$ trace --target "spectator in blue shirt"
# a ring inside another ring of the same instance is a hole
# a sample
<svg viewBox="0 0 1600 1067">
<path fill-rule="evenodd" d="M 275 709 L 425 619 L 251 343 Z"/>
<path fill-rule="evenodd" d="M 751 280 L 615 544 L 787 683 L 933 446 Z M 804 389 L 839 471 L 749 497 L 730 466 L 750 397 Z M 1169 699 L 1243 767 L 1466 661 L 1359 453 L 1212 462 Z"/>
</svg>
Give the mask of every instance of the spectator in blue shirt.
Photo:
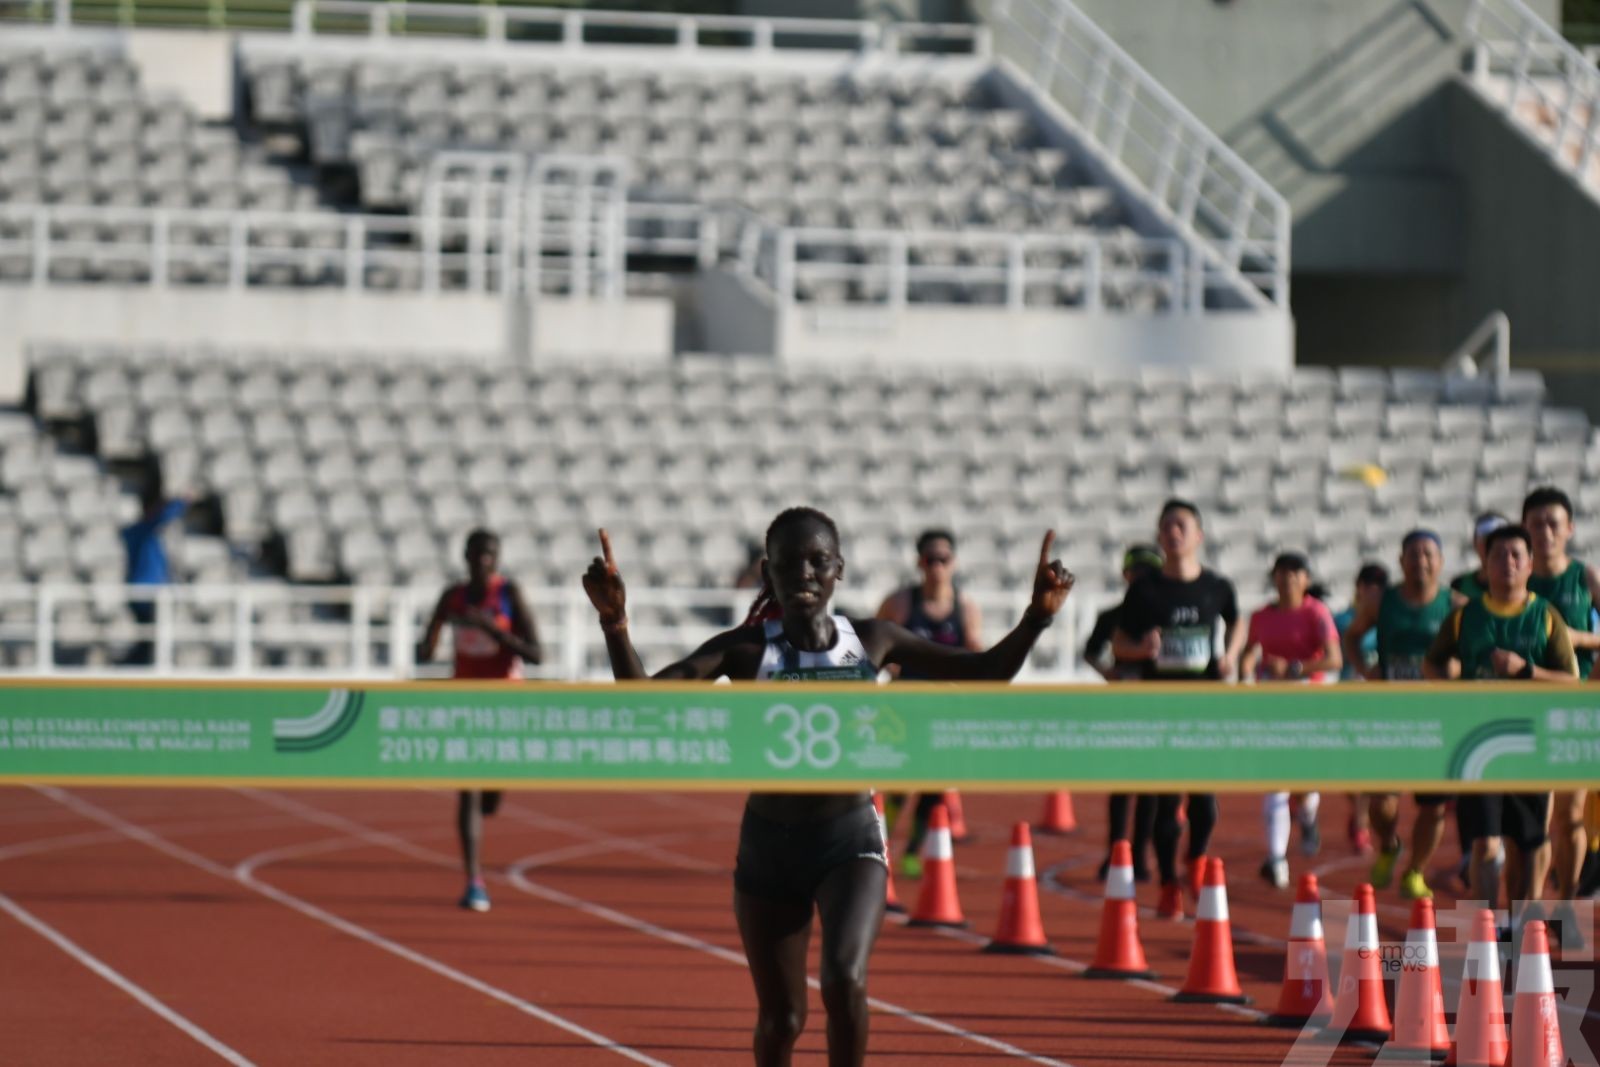
<svg viewBox="0 0 1600 1067">
<path fill-rule="evenodd" d="M 121 535 L 127 556 L 126 582 L 130 585 L 160 586 L 170 583 L 170 571 L 161 531 L 166 524 L 181 519 L 187 511 L 190 502 L 185 498 L 166 499 L 158 491 L 150 490 L 143 496 L 143 518 L 122 528 Z M 142 637 L 130 647 L 123 660 L 124 665 L 148 666 L 154 663 L 154 642 L 147 637 Z M 155 621 L 155 603 L 153 598 L 130 600 L 130 612 L 141 626 L 148 626 Z"/>
</svg>

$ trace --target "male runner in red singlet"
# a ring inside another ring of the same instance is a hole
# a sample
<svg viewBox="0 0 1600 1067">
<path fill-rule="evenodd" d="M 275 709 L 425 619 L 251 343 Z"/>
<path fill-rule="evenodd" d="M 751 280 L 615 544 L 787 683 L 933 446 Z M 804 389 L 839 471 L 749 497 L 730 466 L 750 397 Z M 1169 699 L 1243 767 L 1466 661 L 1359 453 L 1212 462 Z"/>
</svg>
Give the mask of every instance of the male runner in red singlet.
<svg viewBox="0 0 1600 1067">
<path fill-rule="evenodd" d="M 469 580 L 449 586 L 441 595 L 415 655 L 418 664 L 432 659 L 443 626 L 448 622 L 454 630 L 454 679 L 521 679 L 523 661 L 537 665 L 542 659 L 534 618 L 516 583 L 498 572 L 499 536 L 482 528 L 468 534 L 465 552 Z M 458 827 L 468 884 L 459 906 L 483 913 L 490 905 L 479 862 L 483 815 L 493 815 L 502 799 L 499 791 L 461 791 L 458 806 Z"/>
</svg>

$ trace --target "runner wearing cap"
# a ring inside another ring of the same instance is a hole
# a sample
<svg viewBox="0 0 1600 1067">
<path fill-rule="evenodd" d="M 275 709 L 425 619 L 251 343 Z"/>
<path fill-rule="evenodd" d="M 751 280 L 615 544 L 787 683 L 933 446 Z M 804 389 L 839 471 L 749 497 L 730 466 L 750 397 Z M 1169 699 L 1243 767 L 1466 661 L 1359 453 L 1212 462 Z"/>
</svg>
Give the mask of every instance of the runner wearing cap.
<svg viewBox="0 0 1600 1067">
<path fill-rule="evenodd" d="M 1116 659 L 1112 647 L 1114 634 L 1119 622 L 1122 606 L 1120 602 L 1099 614 L 1084 649 L 1084 660 L 1109 683 L 1140 678 L 1143 671 L 1143 663 Z M 1145 858 L 1153 829 L 1155 810 L 1153 799 L 1147 796 L 1139 798 L 1135 806 L 1131 840 L 1135 881 L 1149 881 L 1149 869 Z M 1122 562 L 1122 573 L 1126 587 L 1161 570 L 1163 558 L 1159 548 L 1149 544 L 1134 544 L 1125 552 Z M 1130 795 L 1126 794 L 1111 794 L 1108 801 L 1108 854 L 1098 870 L 1098 878 L 1103 882 L 1109 870 L 1110 851 L 1118 840 L 1129 840 L 1128 823 Z"/>
<path fill-rule="evenodd" d="M 1440 585 L 1443 563 L 1441 537 L 1431 530 L 1416 529 L 1404 536 L 1400 558 L 1402 581 L 1385 592 L 1375 610 L 1370 607 L 1359 612 L 1344 636 L 1346 653 L 1369 634 L 1377 638 L 1378 664 L 1365 675 L 1371 681 L 1413 681 L 1423 678 L 1423 659 L 1453 607 L 1452 593 Z M 1433 897 L 1424 873 L 1442 838 L 1449 795 L 1420 793 L 1414 796 L 1418 809 L 1412 832 L 1412 859 L 1401 878 L 1399 894 L 1409 900 Z M 1389 887 L 1403 846 L 1398 831 L 1399 793 L 1377 793 L 1371 797 L 1369 815 L 1380 847 L 1369 876 L 1374 889 Z"/>
<path fill-rule="evenodd" d="M 1483 597 L 1452 610 L 1423 660 L 1424 673 L 1429 679 L 1518 680 L 1563 683 L 1577 679 L 1577 663 L 1568 628 L 1553 605 L 1527 588 L 1532 571 L 1532 536 L 1522 526 L 1505 526 L 1488 535 L 1484 546 L 1488 587 Z M 1511 900 L 1535 901 L 1541 898 L 1549 864 L 1548 825 L 1551 793 L 1461 795 L 1456 812 L 1472 839 L 1472 891 L 1476 897 L 1497 908 L 1502 871 L 1507 869 L 1501 840 L 1512 841 L 1518 862 L 1510 868 Z"/>
<path fill-rule="evenodd" d="M 1510 525 L 1510 519 L 1498 513 L 1488 512 L 1479 515 L 1473 522 L 1473 544 L 1479 563 L 1475 570 L 1461 573 L 1451 580 L 1450 589 L 1455 594 L 1454 603 L 1458 607 L 1470 600 L 1481 598 L 1487 588 L 1486 568 L 1487 564 L 1486 550 L 1487 538 L 1497 530 Z"/>
<path fill-rule="evenodd" d="M 1279 554 L 1271 572 L 1277 595 L 1276 601 L 1257 610 L 1251 617 L 1240 677 L 1265 681 L 1294 681 L 1320 683 L 1343 665 L 1339 636 L 1330 610 L 1322 600 L 1306 595 L 1311 582 L 1307 557 L 1295 551 Z M 1268 854 L 1260 870 L 1262 877 L 1280 890 L 1289 887 L 1287 852 L 1290 833 L 1290 793 L 1276 791 L 1265 796 L 1263 810 Z M 1298 806 L 1302 853 L 1308 856 L 1315 855 L 1321 844 L 1316 820 L 1321 796 L 1314 791 L 1300 795 Z"/>
</svg>

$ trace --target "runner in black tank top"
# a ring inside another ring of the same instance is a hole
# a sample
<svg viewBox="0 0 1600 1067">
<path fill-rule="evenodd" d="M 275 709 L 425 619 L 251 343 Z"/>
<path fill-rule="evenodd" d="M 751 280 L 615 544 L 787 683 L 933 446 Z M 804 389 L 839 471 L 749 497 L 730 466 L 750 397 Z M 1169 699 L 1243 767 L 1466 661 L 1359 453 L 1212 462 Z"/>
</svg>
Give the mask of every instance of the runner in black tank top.
<svg viewBox="0 0 1600 1067">
<path fill-rule="evenodd" d="M 754 793 L 748 799 L 735 874 L 735 914 L 760 1006 L 753 1046 L 758 1067 L 788 1065 L 807 1011 L 806 961 L 814 909 L 822 923 L 820 988 L 826 1010 L 830 1064 L 861 1065 L 866 1055 L 868 1019 L 866 980 L 868 958 L 883 918 L 887 872 L 881 851 L 870 848 L 877 824 L 868 791 L 839 794 Z M 837 673 L 848 643 L 859 677 L 882 666 L 899 666 L 942 681 L 1009 680 L 1020 670 L 1038 637 L 1065 602 L 1074 580 L 1060 562 L 1049 559 L 1054 532 L 1045 535 L 1029 606 L 1018 626 L 983 653 L 958 650 L 931 643 L 888 621 L 847 619 L 830 613 L 829 602 L 845 567 L 833 520 L 812 508 L 794 508 L 779 514 L 767 532 L 763 577 L 781 618 L 724 632 L 652 677 L 677 680 L 755 680 L 781 673 L 791 662 L 799 675 Z M 604 556 L 593 560 L 582 582 L 598 612 L 615 676 L 626 681 L 649 678 L 628 636 L 625 590 L 604 531 L 600 534 Z"/>
<path fill-rule="evenodd" d="M 928 529 L 918 536 L 916 547 L 922 583 L 904 588 L 884 601 L 876 617 L 901 624 L 911 632 L 946 647 L 978 651 L 981 620 L 976 606 L 962 597 L 954 581 L 957 568 L 955 536 L 945 529 Z M 909 877 L 921 876 L 920 849 L 933 808 L 945 798 L 943 792 L 920 793 L 908 839 L 901 858 L 902 872 Z M 906 794 L 893 793 L 885 797 L 885 822 L 891 836 Z M 897 674 L 900 680 L 928 680 L 916 671 L 902 670 Z"/>
</svg>

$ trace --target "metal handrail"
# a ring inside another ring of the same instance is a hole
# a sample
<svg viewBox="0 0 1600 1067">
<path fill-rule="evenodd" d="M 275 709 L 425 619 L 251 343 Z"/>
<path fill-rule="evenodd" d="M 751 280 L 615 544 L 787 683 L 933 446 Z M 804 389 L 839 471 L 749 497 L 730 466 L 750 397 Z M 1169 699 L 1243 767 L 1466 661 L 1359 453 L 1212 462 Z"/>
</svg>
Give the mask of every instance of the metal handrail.
<svg viewBox="0 0 1600 1067">
<path fill-rule="evenodd" d="M 1466 32 L 1473 42 L 1474 84 L 1518 126 L 1531 132 L 1543 145 L 1555 166 L 1576 176 L 1580 186 L 1600 197 L 1600 78 L 1593 53 L 1578 49 L 1520 0 L 1473 0 L 1468 12 Z M 1551 121 L 1528 120 L 1518 106 L 1530 99 Z M 1491 79 L 1497 73 L 1510 77 L 1504 92 L 1497 94 Z"/>
<path fill-rule="evenodd" d="M 988 20 L 994 29 L 996 53 L 1013 63 L 1054 103 L 1065 111 L 1076 132 L 1103 150 L 1121 179 L 1147 197 L 1154 208 L 1215 266 L 1211 273 L 1229 276 L 1243 297 L 1256 305 L 1288 310 L 1291 217 L 1287 200 L 1069 0 L 989 0 Z"/>
<path fill-rule="evenodd" d="M 33 663 L 0 667 L 0 675 L 120 674 L 125 676 L 413 678 L 447 674 L 450 645 L 442 641 L 432 664 L 417 664 L 414 649 L 439 594 L 436 587 L 376 586 L 303 586 L 272 582 L 159 586 L 51 583 L 0 585 L 0 651 L 32 650 Z M 746 589 L 680 589 L 641 587 L 629 589 L 632 640 L 649 662 L 679 656 L 743 616 L 752 592 Z M 546 652 L 546 664 L 526 671 L 532 677 L 573 680 L 610 678 L 604 641 L 585 593 L 575 583 L 560 587 L 525 587 Z M 1019 681 L 1070 680 L 1084 675 L 1076 654 L 1079 633 L 1104 605 L 1093 594 L 1075 594 L 1061 623 L 1045 634 Z M 1027 604 L 1027 590 L 963 589 L 992 620 L 1017 616 Z M 150 642 L 149 666 L 91 667 L 82 652 L 94 648 L 107 659 L 125 644 Z M 180 651 L 195 648 L 226 653 L 219 664 L 179 667 Z M 154 621 L 143 625 L 121 618 L 130 603 L 152 604 Z M 318 666 L 271 662 L 295 653 L 316 653 L 328 661 Z M 869 590 L 851 589 L 839 595 L 859 607 L 867 604 Z M 672 609 L 682 622 L 651 621 L 658 609 Z M 83 618 L 85 612 L 116 625 Z"/>
<path fill-rule="evenodd" d="M 365 21 L 365 36 L 376 41 L 389 39 L 398 23 L 408 36 L 418 33 L 411 20 L 444 20 L 453 28 L 468 27 L 484 41 L 498 44 L 514 39 L 516 27 L 556 28 L 558 44 L 567 49 L 580 49 L 589 44 L 587 30 L 594 27 L 664 31 L 671 34 L 673 47 L 690 52 L 700 47 L 706 34 L 747 36 L 751 51 L 768 52 L 786 47 L 781 41 L 787 35 L 802 39 L 804 48 L 819 48 L 818 38 L 834 38 L 853 50 L 896 54 L 919 41 L 968 42 L 971 55 L 987 55 L 988 36 L 983 27 L 949 23 L 894 23 L 856 20 L 702 15 L 524 8 L 400 1 L 375 3 L 367 0 L 295 0 L 290 31 L 299 38 L 322 34 L 317 25 L 318 14 L 355 16 Z M 725 51 L 727 43 L 720 40 L 715 47 Z M 626 42 L 605 41 L 607 47 Z"/>
<path fill-rule="evenodd" d="M 1134 238 L 1090 233 L 1047 235 L 985 230 L 911 231 L 769 226 L 747 212 L 738 217 L 745 228 L 736 253 L 741 271 L 765 285 L 784 306 L 796 303 L 801 280 L 824 279 L 871 283 L 882 298 L 868 303 L 904 308 L 912 285 L 924 282 L 1000 287 L 1001 297 L 992 303 L 1015 310 L 1023 308 L 1031 284 L 1082 283 L 1084 310 L 1100 310 L 1104 307 L 1103 286 L 1111 281 L 1152 284 L 1170 293 L 1170 311 L 1198 313 L 1204 309 L 1202 263 L 1176 238 Z M 920 263 L 915 260 L 934 250 L 982 250 L 999 254 L 999 264 Z M 1068 267 L 1031 264 L 1029 252 L 1065 251 L 1082 257 L 1082 266 Z M 1137 253 L 1161 261 L 1160 268 L 1116 267 L 1110 264 L 1118 254 Z"/>
<path fill-rule="evenodd" d="M 345 214 L 328 211 L 277 211 L 0 203 L 0 219 L 24 223 L 17 236 L 0 237 L 0 260 L 26 257 L 31 284 L 48 284 L 55 264 L 71 258 L 113 263 L 142 272 L 122 280 L 155 286 L 197 279 L 180 277 L 185 269 L 219 272 L 216 283 L 230 288 L 308 284 L 257 274 L 267 268 L 294 268 L 350 290 L 401 288 L 429 292 L 450 288 L 484 292 L 513 292 L 521 277 L 508 266 L 522 262 L 523 247 L 531 242 L 521 228 L 485 230 L 485 218 L 424 213 L 411 216 Z M 595 269 L 590 257 L 566 256 L 576 221 L 565 233 L 542 237 L 542 245 L 529 250 L 531 268 L 539 250 L 563 255 L 556 265 L 538 268 L 576 273 Z M 376 285 L 368 274 L 373 267 L 397 270 L 405 275 L 394 285 Z M 619 281 L 601 287 L 607 295 L 621 295 Z M 614 239 L 618 222 L 611 217 L 602 229 Z M 657 218 L 660 212 L 648 207 L 638 213 L 641 219 Z M 100 231 L 86 236 L 72 232 L 81 226 Z M 607 251 L 609 267 L 617 267 L 617 253 Z M 651 239 L 641 236 L 639 246 L 651 247 Z M 465 280 L 450 285 L 453 275 Z"/>
<path fill-rule="evenodd" d="M 1503 381 L 1510 374 L 1510 324 L 1508 316 L 1498 309 L 1486 316 L 1467 338 L 1444 362 L 1443 369 L 1446 375 L 1477 380 L 1483 376 L 1484 368 L 1478 356 L 1491 340 L 1494 345 L 1492 359 L 1488 366 L 1488 375 L 1492 380 Z"/>
</svg>

